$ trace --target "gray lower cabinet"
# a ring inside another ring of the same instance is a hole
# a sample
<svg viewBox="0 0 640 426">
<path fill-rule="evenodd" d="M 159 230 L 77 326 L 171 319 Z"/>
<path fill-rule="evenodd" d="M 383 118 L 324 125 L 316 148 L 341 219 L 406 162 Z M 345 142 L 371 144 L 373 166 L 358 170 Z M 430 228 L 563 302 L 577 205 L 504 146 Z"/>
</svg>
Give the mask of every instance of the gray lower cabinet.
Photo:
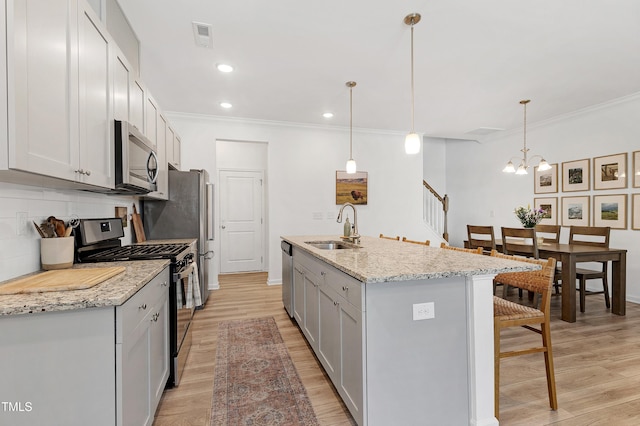
<svg viewBox="0 0 640 426">
<path fill-rule="evenodd" d="M 339 394 L 358 424 L 363 424 L 365 377 L 366 360 L 364 356 L 364 320 L 363 303 L 364 293 L 362 283 L 322 262 L 294 248 L 294 317 Z"/>
<path fill-rule="evenodd" d="M 0 423 L 14 426 L 44 424 L 75 425 L 150 425 L 168 377 L 169 346 L 168 296 L 169 270 L 168 267 L 121 306 L 46 312 L 0 317 L 0 335 L 2 339 L 0 354 L 0 402 Z"/>
<path fill-rule="evenodd" d="M 116 368 L 117 388 L 116 397 L 117 425 L 149 425 L 153 423 L 154 414 L 169 374 L 168 286 L 169 282 L 168 270 L 165 270 L 139 291 L 124 304 L 116 308 Z"/>
</svg>

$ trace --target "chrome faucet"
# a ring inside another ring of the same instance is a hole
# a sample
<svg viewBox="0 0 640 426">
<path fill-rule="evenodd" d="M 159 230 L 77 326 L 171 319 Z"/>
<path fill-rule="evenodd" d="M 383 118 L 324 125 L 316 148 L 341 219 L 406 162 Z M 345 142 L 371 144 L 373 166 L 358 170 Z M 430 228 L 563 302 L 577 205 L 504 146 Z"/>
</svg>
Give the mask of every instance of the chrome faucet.
<svg viewBox="0 0 640 426">
<path fill-rule="evenodd" d="M 342 217 L 343 211 L 345 207 L 349 206 L 353 209 L 354 215 L 353 230 L 353 234 L 348 237 L 355 243 L 359 243 L 360 237 L 358 233 L 357 216 L 357 212 L 355 206 L 348 202 L 344 203 L 340 209 L 337 219 L 337 223 L 342 223 Z"/>
</svg>

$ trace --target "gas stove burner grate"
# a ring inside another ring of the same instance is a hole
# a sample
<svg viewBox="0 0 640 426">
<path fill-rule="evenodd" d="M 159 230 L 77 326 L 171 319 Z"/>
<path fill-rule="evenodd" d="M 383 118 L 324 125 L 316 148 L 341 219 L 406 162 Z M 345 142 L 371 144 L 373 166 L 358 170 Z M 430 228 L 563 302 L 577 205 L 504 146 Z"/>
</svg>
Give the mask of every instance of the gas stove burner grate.
<svg viewBox="0 0 640 426">
<path fill-rule="evenodd" d="M 113 248 L 86 256 L 85 261 L 99 262 L 100 261 L 118 261 L 135 260 L 166 259 L 174 258 L 187 249 L 190 246 L 187 244 L 151 244 L 147 245 L 133 245 Z"/>
</svg>

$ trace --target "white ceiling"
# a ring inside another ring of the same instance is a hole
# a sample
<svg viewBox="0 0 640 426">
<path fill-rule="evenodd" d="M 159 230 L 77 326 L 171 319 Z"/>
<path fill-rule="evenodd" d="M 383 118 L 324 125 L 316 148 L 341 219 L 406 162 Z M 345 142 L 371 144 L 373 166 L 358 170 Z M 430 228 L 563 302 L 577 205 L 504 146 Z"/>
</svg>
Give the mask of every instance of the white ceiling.
<svg viewBox="0 0 640 426">
<path fill-rule="evenodd" d="M 399 131 L 410 131 L 410 28 L 402 22 L 407 13 L 418 12 L 423 18 L 414 28 L 415 58 L 415 130 L 429 136 L 476 139 L 467 132 L 483 127 L 506 129 L 522 128 L 522 99 L 532 99 L 526 110 L 529 124 L 635 93 L 640 92 L 640 1 L 636 0 L 316 0 L 118 0 L 141 42 L 141 77 L 164 110 L 200 114 L 325 125 L 349 126 L 349 90 L 344 84 L 351 79 L 358 83 L 353 90 L 353 127 Z M 214 45 L 213 49 L 195 46 L 191 21 L 212 24 Z M 230 63 L 237 71 L 224 75 L 215 69 L 215 63 Z M 233 108 L 226 111 L 219 106 L 220 101 L 231 101 Z M 320 114 L 331 110 L 336 116 L 329 121 Z"/>
</svg>

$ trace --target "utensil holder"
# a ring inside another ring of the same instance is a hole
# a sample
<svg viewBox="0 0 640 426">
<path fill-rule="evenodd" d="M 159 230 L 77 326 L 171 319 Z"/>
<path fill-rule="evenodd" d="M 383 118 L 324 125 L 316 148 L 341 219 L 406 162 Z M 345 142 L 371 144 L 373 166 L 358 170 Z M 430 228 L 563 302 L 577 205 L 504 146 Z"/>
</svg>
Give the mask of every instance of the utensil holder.
<svg viewBox="0 0 640 426">
<path fill-rule="evenodd" d="M 74 237 L 58 237 L 56 238 L 45 238 L 41 239 L 41 257 L 42 269 L 46 270 L 65 269 L 73 267 L 74 253 Z"/>
</svg>

